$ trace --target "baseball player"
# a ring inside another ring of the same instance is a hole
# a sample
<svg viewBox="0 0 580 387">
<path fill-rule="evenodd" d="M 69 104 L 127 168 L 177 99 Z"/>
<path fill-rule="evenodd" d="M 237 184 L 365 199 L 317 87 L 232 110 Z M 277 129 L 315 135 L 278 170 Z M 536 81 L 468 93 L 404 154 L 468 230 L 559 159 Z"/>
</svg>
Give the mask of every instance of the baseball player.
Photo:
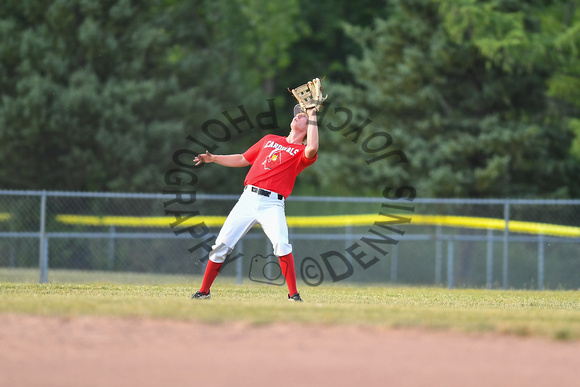
<svg viewBox="0 0 580 387">
<path fill-rule="evenodd" d="M 302 113 L 298 104 L 293 111 L 295 115 L 290 125 L 291 130 L 288 136 L 266 135 L 243 154 L 215 155 L 208 152 L 198 155 L 194 160 L 196 166 L 202 163 L 215 163 L 228 167 L 245 167 L 251 165 L 244 182 L 245 188 L 237 203 L 231 211 L 218 235 L 210 253 L 200 290 L 193 294 L 192 299 L 209 299 L 211 286 L 218 274 L 225 259 L 233 250 L 238 241 L 256 224 L 260 225 L 272 244 L 274 253 L 279 258 L 280 266 L 288 287 L 288 301 L 302 301 L 297 288 L 294 261 L 288 235 L 288 228 L 285 215 L 285 200 L 292 192 L 296 177 L 307 167 L 313 164 L 317 158 L 319 143 L 316 109 L 311 107 Z"/>
</svg>

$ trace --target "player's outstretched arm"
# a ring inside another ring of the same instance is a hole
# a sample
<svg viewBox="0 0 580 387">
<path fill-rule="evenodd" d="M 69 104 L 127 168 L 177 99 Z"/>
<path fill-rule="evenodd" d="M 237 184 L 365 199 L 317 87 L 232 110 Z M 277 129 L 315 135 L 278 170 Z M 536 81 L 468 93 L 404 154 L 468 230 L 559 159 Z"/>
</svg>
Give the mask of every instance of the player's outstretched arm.
<svg viewBox="0 0 580 387">
<path fill-rule="evenodd" d="M 314 108 L 307 110 L 308 117 L 307 140 L 307 145 L 305 149 L 305 154 L 306 158 L 311 159 L 315 157 L 318 151 L 319 145 L 319 136 L 318 131 L 316 109 Z"/>
<path fill-rule="evenodd" d="M 244 158 L 242 154 L 224 155 L 214 155 L 208 152 L 207 150 L 205 154 L 200 154 L 193 159 L 196 166 L 205 163 L 214 163 L 228 167 L 245 167 L 251 164 Z"/>
</svg>

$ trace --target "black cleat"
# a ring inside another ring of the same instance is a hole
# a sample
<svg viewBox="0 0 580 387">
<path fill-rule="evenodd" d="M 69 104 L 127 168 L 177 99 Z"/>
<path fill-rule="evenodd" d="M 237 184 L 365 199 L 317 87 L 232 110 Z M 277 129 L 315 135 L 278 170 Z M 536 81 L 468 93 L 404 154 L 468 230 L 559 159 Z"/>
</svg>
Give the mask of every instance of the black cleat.
<svg viewBox="0 0 580 387">
<path fill-rule="evenodd" d="M 299 293 L 297 293 L 293 295 L 292 296 L 288 295 L 288 301 L 297 302 L 303 302 L 303 300 L 301 298 Z"/>
<path fill-rule="evenodd" d="M 194 294 L 193 294 L 191 298 L 194 299 L 210 299 L 211 297 L 211 295 L 209 291 L 207 293 L 198 291 Z"/>
</svg>

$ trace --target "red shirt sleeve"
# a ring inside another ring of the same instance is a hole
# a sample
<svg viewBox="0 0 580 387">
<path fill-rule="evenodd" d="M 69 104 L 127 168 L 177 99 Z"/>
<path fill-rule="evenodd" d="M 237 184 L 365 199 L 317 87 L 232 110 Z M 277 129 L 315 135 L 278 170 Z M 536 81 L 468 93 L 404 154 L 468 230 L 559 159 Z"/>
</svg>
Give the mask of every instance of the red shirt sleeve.
<svg viewBox="0 0 580 387">
<path fill-rule="evenodd" d="M 305 165 L 305 167 L 312 165 L 316 161 L 318 156 L 318 151 L 313 158 L 310 159 L 309 160 L 303 152 L 301 163 Z"/>
<path fill-rule="evenodd" d="M 245 152 L 243 153 L 243 157 L 251 164 L 253 164 L 258 156 L 259 153 L 262 148 L 263 143 L 265 139 L 265 137 L 263 137 L 263 138 L 252 146 Z"/>
</svg>

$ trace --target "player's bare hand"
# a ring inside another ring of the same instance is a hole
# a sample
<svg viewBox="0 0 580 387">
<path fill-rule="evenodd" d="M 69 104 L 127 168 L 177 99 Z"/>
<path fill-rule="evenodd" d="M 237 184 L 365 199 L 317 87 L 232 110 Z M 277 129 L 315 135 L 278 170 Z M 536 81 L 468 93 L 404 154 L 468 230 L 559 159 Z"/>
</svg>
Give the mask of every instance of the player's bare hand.
<svg viewBox="0 0 580 387">
<path fill-rule="evenodd" d="M 202 164 L 214 162 L 213 161 L 214 156 L 208 151 L 205 152 L 207 153 L 198 155 L 192 160 L 194 161 L 196 166 Z"/>
</svg>

